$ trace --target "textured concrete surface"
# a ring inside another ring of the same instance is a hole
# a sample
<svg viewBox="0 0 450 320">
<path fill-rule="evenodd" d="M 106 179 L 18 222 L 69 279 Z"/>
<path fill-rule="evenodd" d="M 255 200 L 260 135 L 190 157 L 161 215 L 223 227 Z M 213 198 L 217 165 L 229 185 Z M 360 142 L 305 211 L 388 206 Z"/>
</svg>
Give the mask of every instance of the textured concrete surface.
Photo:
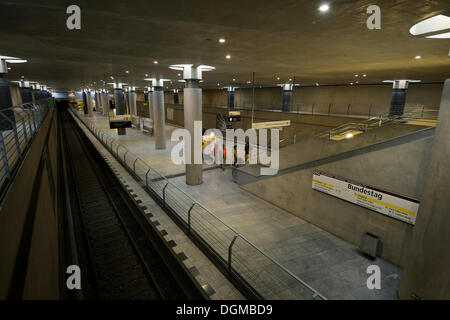
<svg viewBox="0 0 450 320">
<path fill-rule="evenodd" d="M 213 170 L 204 173 L 204 183 L 199 186 L 186 186 L 181 177 L 170 179 L 230 225 L 310 285 L 330 299 L 396 299 L 396 293 L 402 272 L 400 268 L 380 258 L 372 261 L 362 255 L 357 247 L 308 222 L 285 211 L 241 189 L 231 181 L 231 168 L 225 171 Z M 381 290 L 368 290 L 366 284 L 367 276 L 366 267 L 373 264 L 379 265 L 382 273 L 382 285 Z M 258 272 L 263 272 L 265 268 L 261 268 Z"/>
<path fill-rule="evenodd" d="M 298 137 L 296 144 L 290 145 L 280 149 L 280 162 L 279 169 L 285 169 L 299 164 L 337 154 L 360 147 L 369 145 L 378 142 L 394 138 L 424 128 L 421 126 L 407 125 L 392 123 L 385 125 L 387 126 L 372 129 L 362 134 L 354 136 L 352 139 L 345 139 L 341 141 L 333 141 L 325 138 L 305 137 Z"/>
<path fill-rule="evenodd" d="M 177 127 L 170 125 L 166 125 L 165 129 L 166 131 L 166 140 L 167 148 L 164 150 L 157 150 L 155 147 L 155 140 L 154 136 L 135 129 L 127 129 L 127 134 L 122 136 L 117 136 L 117 130 L 109 129 L 109 124 L 108 119 L 96 113 L 95 117 L 91 118 L 95 123 L 96 126 L 103 131 L 109 133 L 117 138 L 119 142 L 125 145 L 136 155 L 147 162 L 153 167 L 165 175 L 183 174 L 185 171 L 184 165 L 174 165 L 170 159 L 171 148 L 177 143 L 170 141 L 171 132 L 177 128 Z"/>
<path fill-rule="evenodd" d="M 428 168 L 424 168 L 426 175 L 424 183 L 424 191 L 417 219 L 405 269 L 405 275 L 400 291 L 402 299 L 412 299 L 415 294 L 417 298 L 428 299 L 450 299 L 450 257 L 449 253 L 450 239 L 449 229 L 450 225 L 449 205 L 450 191 L 450 144 L 449 140 L 450 130 L 450 79 L 446 79 L 436 131 L 429 160 Z"/>
<path fill-rule="evenodd" d="M 352 81 L 379 83 L 384 80 L 406 78 L 427 81 L 443 80 L 448 73 L 448 43 L 444 41 L 421 41 L 408 32 L 411 25 L 434 14 L 444 13 L 449 7 L 447 1 L 432 1 L 425 3 L 411 0 L 385 1 L 379 3 L 382 13 L 382 28 L 376 31 L 365 28 L 366 9 L 371 3 L 365 0 L 345 1 L 332 4 L 330 11 L 324 14 L 317 10 L 319 3 L 308 0 L 286 0 L 282 6 L 271 0 L 231 0 L 219 3 L 207 0 L 198 0 L 194 2 L 165 1 L 152 4 L 152 10 L 148 10 L 148 1 L 136 0 L 131 5 L 122 1 L 98 0 L 83 4 L 82 33 L 71 32 L 69 37 L 63 21 L 67 3 L 45 0 L 40 1 L 16 0 L 2 3 L 1 20 L 7 22 L 0 30 L 3 52 L 19 53 L 21 58 L 39 61 L 27 65 L 26 76 L 32 79 L 46 79 L 52 88 L 77 88 L 83 85 L 101 86 L 99 79 L 109 80 L 111 73 L 140 88 L 149 84 L 144 79 L 145 73 L 177 79 L 177 71 L 170 71 L 166 68 L 173 63 L 209 64 L 218 68 L 205 77 L 205 85 L 216 88 L 218 83 L 225 86 L 236 77 L 236 83 L 245 86 L 255 71 L 257 84 L 275 84 L 288 81 L 290 77 L 297 76 L 297 81 L 303 84 L 326 84 L 335 83 L 348 84 Z M 17 67 L 10 71 L 10 79 L 19 79 L 25 70 Z M 367 73 L 367 79 L 353 77 L 355 73 Z M 228 41 L 222 45 L 216 41 L 222 36 Z M 425 57 L 419 61 L 413 59 L 416 53 Z M 227 53 L 231 54 L 232 60 L 224 59 Z M 152 63 L 153 59 L 159 60 L 158 66 Z M 172 87 L 179 88 L 175 80 Z M 31 27 L 39 32 L 30 32 Z"/>
<path fill-rule="evenodd" d="M 378 236 L 383 243 L 382 257 L 396 264 L 403 266 L 406 261 L 406 249 L 410 243 L 413 230 L 412 226 L 334 197 L 321 193 L 311 188 L 313 170 L 316 169 L 388 191 L 407 196 L 420 199 L 422 193 L 426 166 L 432 141 L 431 137 L 355 156 L 315 167 L 311 167 L 286 174 L 248 184 L 241 186 L 246 190 L 292 213 L 297 216 L 325 229 L 354 244 L 359 245 L 363 232 L 369 232 Z"/>
</svg>

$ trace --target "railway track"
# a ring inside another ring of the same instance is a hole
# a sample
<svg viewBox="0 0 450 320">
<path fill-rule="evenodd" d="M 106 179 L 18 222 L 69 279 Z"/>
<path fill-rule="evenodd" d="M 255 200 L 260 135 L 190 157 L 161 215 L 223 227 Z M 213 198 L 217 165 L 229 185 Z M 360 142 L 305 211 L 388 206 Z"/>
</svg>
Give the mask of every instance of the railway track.
<svg viewBox="0 0 450 320">
<path fill-rule="evenodd" d="M 67 172 L 70 200 L 78 259 L 82 274 L 83 299 L 149 299 L 153 300 L 168 299 L 205 299 L 206 295 L 168 246 L 160 234 L 146 219 L 144 214 L 120 183 L 93 145 L 66 111 L 60 111 L 59 120 L 65 147 L 64 155 L 67 165 Z"/>
</svg>

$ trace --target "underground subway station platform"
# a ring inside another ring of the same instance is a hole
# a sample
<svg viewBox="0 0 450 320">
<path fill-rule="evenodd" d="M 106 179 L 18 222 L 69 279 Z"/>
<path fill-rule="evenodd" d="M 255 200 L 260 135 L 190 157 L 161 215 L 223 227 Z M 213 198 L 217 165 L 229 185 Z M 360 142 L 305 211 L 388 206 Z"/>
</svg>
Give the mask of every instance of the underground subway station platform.
<svg viewBox="0 0 450 320">
<path fill-rule="evenodd" d="M 55 300 L 75 303 L 79 300 L 143 300 L 158 308 L 154 301 L 169 300 L 168 314 L 181 317 L 272 316 L 286 303 L 289 308 L 314 303 L 315 308 L 332 300 L 397 300 L 450 300 L 450 1 L 334 0 L 124 1 L 0 0 L 0 300 Z"/>
</svg>

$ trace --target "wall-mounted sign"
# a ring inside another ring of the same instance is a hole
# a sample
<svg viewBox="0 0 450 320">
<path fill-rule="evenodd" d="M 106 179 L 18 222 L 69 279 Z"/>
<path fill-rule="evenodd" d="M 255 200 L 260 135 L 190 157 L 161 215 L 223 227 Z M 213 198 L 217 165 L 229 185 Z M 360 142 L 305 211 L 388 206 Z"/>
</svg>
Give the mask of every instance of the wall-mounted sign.
<svg viewBox="0 0 450 320">
<path fill-rule="evenodd" d="M 115 115 L 113 114 L 109 116 L 109 119 L 110 129 L 123 128 L 131 128 L 131 116 L 129 115 Z"/>
<path fill-rule="evenodd" d="M 278 128 L 283 127 L 289 126 L 291 125 L 291 121 L 289 120 L 286 120 L 282 121 L 278 121 L 264 122 L 254 123 L 252 124 L 252 128 L 257 130 L 260 129 Z"/>
<path fill-rule="evenodd" d="M 313 172 L 312 187 L 314 189 L 358 205 L 377 212 L 408 223 L 414 225 L 416 218 L 420 202 L 419 200 L 392 193 L 351 181 L 334 176 L 318 171 Z"/>
<path fill-rule="evenodd" d="M 131 121 L 131 115 L 127 114 L 128 115 L 116 115 L 112 114 L 109 117 L 111 122 L 112 121 Z"/>
<path fill-rule="evenodd" d="M 229 116 L 240 116 L 241 115 L 240 111 L 229 111 Z"/>
</svg>

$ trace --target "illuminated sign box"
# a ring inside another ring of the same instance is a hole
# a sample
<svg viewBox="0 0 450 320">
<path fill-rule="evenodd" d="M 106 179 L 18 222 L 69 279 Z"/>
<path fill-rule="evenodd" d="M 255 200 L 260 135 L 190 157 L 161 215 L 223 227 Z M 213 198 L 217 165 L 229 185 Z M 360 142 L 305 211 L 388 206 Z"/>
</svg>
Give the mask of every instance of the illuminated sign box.
<svg viewBox="0 0 450 320">
<path fill-rule="evenodd" d="M 264 129 L 277 128 L 289 126 L 291 125 L 291 121 L 289 120 L 285 120 L 283 121 L 279 121 L 265 122 L 253 123 L 252 128 L 257 130 L 260 129 Z"/>
<path fill-rule="evenodd" d="M 131 116 L 129 115 L 110 115 L 109 119 L 110 129 L 125 128 L 130 128 L 132 127 Z"/>
</svg>

